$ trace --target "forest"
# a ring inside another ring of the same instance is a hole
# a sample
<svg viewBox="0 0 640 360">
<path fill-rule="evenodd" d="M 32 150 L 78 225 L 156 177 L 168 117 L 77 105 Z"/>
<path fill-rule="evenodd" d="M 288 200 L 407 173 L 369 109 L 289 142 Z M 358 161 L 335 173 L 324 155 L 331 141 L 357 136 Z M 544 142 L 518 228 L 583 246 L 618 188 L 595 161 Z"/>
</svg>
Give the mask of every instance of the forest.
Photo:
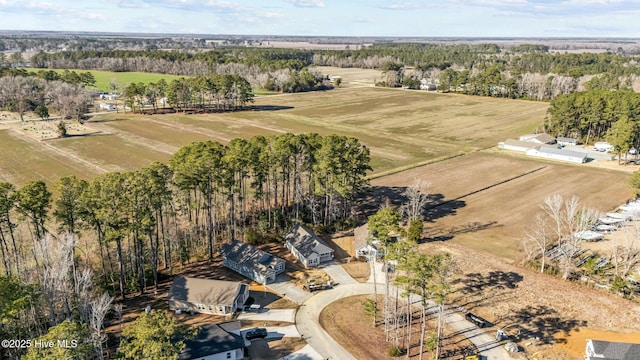
<svg viewBox="0 0 640 360">
<path fill-rule="evenodd" d="M 154 72 L 179 75 L 237 74 L 246 78 L 254 88 L 291 92 L 291 88 L 283 85 L 296 74 L 301 78 L 306 70 L 316 78 L 315 85 L 304 89 L 310 90 L 322 83 L 322 75 L 310 70 L 315 66 L 327 66 L 363 68 L 384 70 L 385 75 L 379 86 L 418 88 L 422 79 L 438 85 L 440 91 L 462 93 L 472 95 L 541 100 L 550 100 L 559 95 L 586 90 L 611 90 L 640 88 L 640 71 L 637 66 L 638 54 L 620 49 L 601 53 L 573 53 L 551 52 L 547 46 L 526 44 L 503 49 L 494 44 L 442 44 L 381 42 L 351 50 L 311 50 L 224 46 L 213 49 L 183 50 L 82 50 L 58 52 L 39 52 L 31 57 L 31 65 L 38 68 L 99 69 L 113 71 L 131 71 Z"/>
<path fill-rule="evenodd" d="M 353 226 L 355 219 L 354 208 L 368 188 L 369 150 L 356 139 L 338 135 L 322 136 L 315 134 L 285 134 L 271 137 L 256 136 L 250 139 L 235 139 L 226 145 L 210 141 L 193 143 L 178 150 L 167 164 L 156 162 L 136 171 L 107 173 L 87 182 L 74 176 L 61 178 L 50 190 L 43 181 L 34 180 L 19 188 L 10 183 L 0 183 L 0 254 L 2 258 L 0 282 L 1 335 L 3 339 L 20 338 L 29 340 L 69 326 L 84 342 L 82 357 L 89 353 L 101 358 L 105 342 L 103 323 L 114 297 L 125 299 L 133 294 L 139 294 L 158 284 L 160 269 L 171 275 L 177 265 L 204 259 L 212 259 L 221 243 L 229 239 L 242 239 L 253 244 L 275 241 L 294 221 L 309 224 L 321 233 Z M 0 349 L 0 357 L 9 358 L 22 354 L 26 349 Z"/>
</svg>

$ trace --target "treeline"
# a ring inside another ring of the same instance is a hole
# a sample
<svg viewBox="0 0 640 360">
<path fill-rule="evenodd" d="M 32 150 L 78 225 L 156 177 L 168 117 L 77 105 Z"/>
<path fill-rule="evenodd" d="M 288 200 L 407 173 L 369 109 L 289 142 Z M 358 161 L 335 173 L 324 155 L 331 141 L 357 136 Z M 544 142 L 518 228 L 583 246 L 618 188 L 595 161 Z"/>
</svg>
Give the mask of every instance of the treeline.
<svg viewBox="0 0 640 360">
<path fill-rule="evenodd" d="M 213 75 L 208 77 L 201 76 L 190 78 L 175 79 L 168 83 L 162 79 L 156 83 L 130 83 L 123 91 L 126 105 L 135 112 L 143 110 L 145 105 L 152 105 L 154 112 L 158 107 L 158 99 L 164 100 L 179 110 L 198 109 L 205 111 L 231 111 L 243 108 L 249 102 L 253 102 L 253 89 L 247 80 L 237 75 Z"/>
<path fill-rule="evenodd" d="M 546 131 L 554 135 L 576 137 L 587 143 L 597 139 L 606 139 L 617 148 L 617 151 L 626 153 L 631 147 L 640 147 L 640 94 L 630 91 L 611 91 L 595 90 L 593 91 L 579 92 L 558 96 L 552 101 L 548 112 L 550 116 L 546 120 L 544 126 Z"/>
<path fill-rule="evenodd" d="M 636 65 L 638 55 L 627 55 L 622 52 L 592 53 L 549 53 L 549 48 L 543 45 L 525 44 L 503 51 L 495 44 L 471 44 L 379 43 L 353 50 L 309 50 L 238 47 L 222 47 L 208 51 L 140 51 L 120 50 L 98 51 L 77 51 L 53 53 L 38 53 L 31 58 L 34 67 L 100 69 L 115 71 L 147 71 L 181 75 L 238 74 L 244 77 L 255 87 L 280 91 L 304 91 L 316 88 L 323 83 L 323 77 L 315 74 L 315 85 L 297 88 L 282 85 L 295 76 L 302 78 L 304 69 L 314 65 L 379 69 L 386 72 L 380 86 L 419 88 L 422 78 L 438 86 L 439 90 L 474 95 L 542 100 L 552 99 L 559 95 L 583 90 L 640 88 L 640 71 Z"/>
<path fill-rule="evenodd" d="M 134 292 L 144 292 L 150 284 L 157 285 L 159 268 L 168 268 L 170 273 L 174 264 L 212 257 L 222 240 L 237 238 L 251 242 L 270 241 L 293 222 L 303 222 L 325 230 L 335 227 L 342 228 L 353 223 L 352 209 L 359 197 L 369 187 L 365 175 L 371 168 L 369 150 L 354 138 L 335 135 L 328 136 L 283 134 L 269 137 L 258 136 L 250 139 L 235 139 L 225 146 L 215 142 L 197 142 L 179 149 L 168 164 L 154 163 L 137 171 L 108 173 L 89 181 L 68 177 L 61 178 L 55 185 L 55 200 L 43 181 L 33 181 L 19 188 L 9 183 L 0 183 L 0 245 L 3 273 L 20 276 L 32 268 L 36 272 L 46 271 L 41 262 L 33 257 L 34 246 L 54 230 L 54 221 L 60 233 L 81 234 L 85 243 L 84 264 L 92 264 L 99 276 L 98 281 L 113 293 L 124 297 Z"/>
<path fill-rule="evenodd" d="M 0 108 L 6 110 L 19 113 L 21 120 L 26 112 L 34 111 L 42 119 L 48 118 L 50 113 L 54 111 L 64 117 L 81 119 L 87 111 L 91 103 L 91 95 L 82 82 L 66 82 L 62 80 L 48 80 L 35 76 L 16 76 L 11 72 L 7 72 L 12 75 L 0 76 Z"/>
</svg>

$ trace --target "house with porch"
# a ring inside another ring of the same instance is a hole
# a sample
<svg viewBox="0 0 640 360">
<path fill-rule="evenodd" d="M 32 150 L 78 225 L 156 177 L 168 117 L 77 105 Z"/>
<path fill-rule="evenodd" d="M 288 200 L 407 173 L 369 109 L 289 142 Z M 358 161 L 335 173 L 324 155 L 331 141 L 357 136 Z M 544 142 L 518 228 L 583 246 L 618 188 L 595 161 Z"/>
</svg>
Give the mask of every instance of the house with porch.
<svg viewBox="0 0 640 360">
<path fill-rule="evenodd" d="M 285 271 L 285 261 L 279 258 L 257 248 L 249 244 L 234 240 L 231 242 L 223 245 L 219 252 L 223 259 L 223 265 L 239 273 L 244 276 L 261 284 L 267 284 L 275 281 L 277 275 Z"/>
<path fill-rule="evenodd" d="M 310 229 L 300 224 L 296 224 L 291 229 L 284 237 L 285 243 L 285 247 L 306 267 L 311 267 L 318 266 L 322 263 L 332 261 L 334 257 L 334 250 L 331 248 Z"/>
</svg>

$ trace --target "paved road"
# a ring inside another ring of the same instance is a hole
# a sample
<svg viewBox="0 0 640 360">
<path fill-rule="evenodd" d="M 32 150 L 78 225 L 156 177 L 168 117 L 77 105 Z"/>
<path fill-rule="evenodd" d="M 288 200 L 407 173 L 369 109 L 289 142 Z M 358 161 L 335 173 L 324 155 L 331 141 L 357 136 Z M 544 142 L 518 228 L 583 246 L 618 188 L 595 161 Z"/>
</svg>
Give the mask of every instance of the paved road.
<svg viewBox="0 0 640 360">
<path fill-rule="evenodd" d="M 297 287 L 289 281 L 289 276 L 280 274 L 277 278 L 275 282 L 267 285 L 267 289 L 268 288 L 284 297 L 286 297 L 291 300 L 299 304 L 303 303 L 313 295 Z"/>
<path fill-rule="evenodd" d="M 296 310 L 294 309 L 266 309 L 269 311 L 263 311 L 259 313 L 246 312 L 242 312 L 238 317 L 239 320 L 246 320 L 267 321 L 290 322 L 294 323 Z"/>
<path fill-rule="evenodd" d="M 332 302 L 350 296 L 366 294 L 372 294 L 374 290 L 373 282 L 342 285 L 339 285 L 333 289 L 320 292 L 307 300 L 300 306 L 296 315 L 296 324 L 298 331 L 305 339 L 323 358 L 336 359 L 354 359 L 354 357 L 333 339 L 319 324 L 319 316 L 321 311 Z M 512 359 L 499 343 L 491 336 L 468 321 L 459 313 L 448 310 L 445 316 L 445 322 L 454 329 L 464 334 L 479 350 L 486 360 L 507 360 Z M 376 263 L 378 290 L 379 294 L 384 291 L 384 278 L 381 270 L 382 266 Z M 417 297 L 412 301 L 415 305 L 420 303 Z M 431 301 L 429 307 L 436 306 Z"/>
<path fill-rule="evenodd" d="M 335 284 L 342 285 L 355 284 L 358 282 L 350 276 L 343 267 L 334 261 L 326 265 L 322 268 L 333 280 Z"/>
<path fill-rule="evenodd" d="M 330 290 L 321 291 L 317 293 L 300 306 L 296 315 L 296 324 L 298 331 L 305 340 L 324 358 L 346 360 L 355 358 L 331 337 L 321 326 L 319 322 L 319 316 L 321 311 L 329 304 L 339 299 L 351 296 L 373 293 L 373 284 L 358 284 L 340 285 Z"/>
</svg>

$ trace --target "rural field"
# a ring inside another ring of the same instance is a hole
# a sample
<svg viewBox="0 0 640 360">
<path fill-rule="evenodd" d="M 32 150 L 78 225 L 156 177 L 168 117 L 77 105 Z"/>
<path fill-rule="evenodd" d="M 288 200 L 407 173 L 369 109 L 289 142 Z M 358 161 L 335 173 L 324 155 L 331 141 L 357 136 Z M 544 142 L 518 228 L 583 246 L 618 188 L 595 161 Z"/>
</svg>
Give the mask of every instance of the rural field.
<svg viewBox="0 0 640 360">
<path fill-rule="evenodd" d="M 545 116 L 548 103 L 484 98 L 378 88 L 353 88 L 316 93 L 288 94 L 256 98 L 256 111 L 197 115 L 173 114 L 162 115 L 112 114 L 98 115 L 84 125 L 95 131 L 96 135 L 78 136 L 29 145 L 36 151 L 50 153 L 52 149 L 64 159 L 65 154 L 74 159 L 87 162 L 104 171 L 136 169 L 153 161 L 167 161 L 175 150 L 193 141 L 209 139 L 225 143 L 234 138 L 290 132 L 296 133 L 315 132 L 322 134 L 336 133 L 355 137 L 371 149 L 373 174 L 377 175 L 453 156 L 496 146 L 497 142 L 535 129 Z M 11 178 L 20 183 L 36 178 L 54 179 L 64 174 L 85 173 L 83 169 L 73 170 L 73 162 L 62 168 L 52 162 L 49 170 L 43 160 L 43 168 L 36 173 L 27 167 L 15 165 L 21 163 L 12 155 L 0 158 L 0 168 L 5 170 L 0 177 L 7 180 Z M 15 142 L 20 140 L 21 134 L 26 137 L 19 124 L 0 124 L 0 129 L 7 128 Z"/>
<path fill-rule="evenodd" d="M 143 82 L 142 83 L 158 82 L 161 78 L 168 82 L 175 79 L 181 78 L 182 76 L 155 73 L 133 72 L 117 72 L 94 70 L 69 69 L 69 71 L 75 71 L 76 73 L 85 72 L 90 72 L 96 81 L 95 86 L 98 90 L 109 92 L 109 85 L 112 79 L 115 79 L 118 84 L 125 86 L 131 83 Z M 61 73 L 65 71 L 64 69 L 51 69 L 29 68 L 24 69 L 31 72 L 37 72 L 43 70 L 52 70 L 56 72 Z"/>
</svg>

